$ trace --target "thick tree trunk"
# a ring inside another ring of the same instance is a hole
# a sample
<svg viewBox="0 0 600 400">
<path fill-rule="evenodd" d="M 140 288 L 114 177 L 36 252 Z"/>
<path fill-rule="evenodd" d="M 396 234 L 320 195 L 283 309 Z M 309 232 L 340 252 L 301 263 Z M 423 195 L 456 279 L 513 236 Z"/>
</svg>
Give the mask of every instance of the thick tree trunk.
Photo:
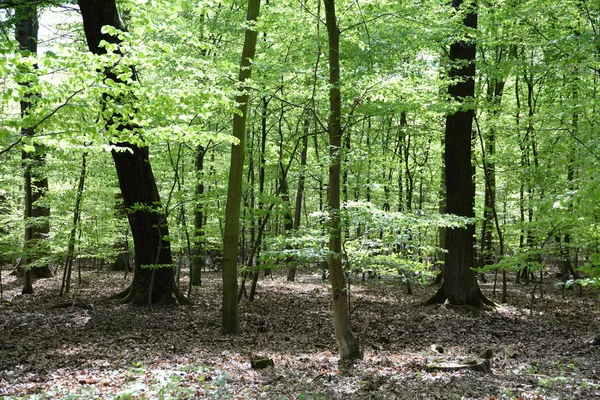
<svg viewBox="0 0 600 400">
<path fill-rule="evenodd" d="M 173 304 L 187 301 L 177 288 L 175 283 L 170 244 L 165 238 L 169 236 L 165 216 L 160 209 L 160 198 L 149 159 L 149 149 L 132 143 L 121 142 L 114 145 L 127 151 L 112 151 L 112 156 L 114 161 L 123 198 L 124 206 L 128 213 L 128 218 L 135 247 L 135 263 L 134 276 L 131 287 L 121 294 L 125 301 L 136 305 L 151 304 Z M 82 14 L 85 34 L 89 49 L 94 54 L 100 55 L 105 53 L 105 49 L 99 46 L 101 40 L 117 44 L 121 41 L 117 37 L 102 33 L 102 27 L 108 25 L 124 30 L 120 20 L 115 0 L 79 0 L 78 3 Z M 137 127 L 124 121 L 115 126 L 117 119 L 125 119 L 120 115 L 114 115 L 106 121 L 107 128 L 114 128 L 118 131 L 135 131 Z M 103 72 L 107 79 L 122 83 L 114 73 L 108 69 Z M 106 95 L 103 100 L 107 103 L 112 102 L 118 103 L 119 99 Z M 131 77 L 136 78 L 134 72 Z"/>
<path fill-rule="evenodd" d="M 472 164 L 472 127 L 474 112 L 469 105 L 446 117 L 444 165 L 445 163 L 446 212 L 452 214 L 469 218 L 474 218 L 474 209 L 475 189 Z M 452 304 L 480 306 L 484 304 L 494 304 L 481 293 L 473 270 L 475 225 L 472 221 L 464 228 L 446 229 L 446 247 L 448 251 L 445 260 L 444 282 L 438 292 L 427 303 L 442 303 L 446 301 Z M 452 44 L 450 50 L 450 59 L 453 65 L 450 71 L 450 78 L 459 80 L 449 86 L 449 94 L 461 104 L 474 96 L 475 58 L 475 41 L 459 41 Z M 477 27 L 476 1 L 469 1 L 469 11 L 465 14 L 464 25 L 474 31 Z M 452 6 L 458 11 L 463 5 L 463 0 L 453 0 Z"/>
<path fill-rule="evenodd" d="M 240 110 L 240 114 L 236 113 L 233 118 L 233 134 L 239 141 L 237 145 L 232 145 L 231 152 L 230 169 L 225 219 L 222 278 L 223 278 L 223 332 L 227 334 L 236 334 L 239 330 L 237 300 L 238 275 L 237 256 L 239 245 L 239 234 L 242 181 L 244 161 L 246 124 L 249 97 L 245 89 L 245 81 L 251 77 L 251 61 L 254 57 L 257 39 L 257 32 L 251 26 L 246 29 L 239 74 L 240 92 L 235 98 Z M 247 22 L 251 23 L 258 18 L 260 7 L 260 0 L 248 0 Z"/>
<path fill-rule="evenodd" d="M 35 149 L 33 153 L 23 152 L 22 157 L 24 167 L 25 211 L 26 223 L 24 245 L 26 262 L 22 271 L 24 278 L 23 293 L 33 293 L 32 280 L 38 278 L 50 278 L 52 274 L 47 264 L 31 267 L 29 264 L 46 256 L 48 252 L 46 237 L 49 232 L 49 221 L 50 209 L 38 203 L 48 189 L 48 179 L 39 172 L 45 163 L 45 155 L 42 146 L 34 144 Z M 24 53 L 36 54 L 39 28 L 36 3 L 15 6 L 15 36 L 19 44 L 19 50 Z M 38 93 L 27 93 L 20 103 L 21 116 L 28 113 Z M 21 131 L 22 136 L 32 137 L 35 135 L 35 130 L 24 126 Z"/>
<path fill-rule="evenodd" d="M 339 46 L 339 33 L 335 11 L 334 0 L 324 0 L 329 44 L 330 90 L 329 94 L 330 110 L 328 130 L 331 159 L 329 169 L 329 208 L 330 216 L 329 249 L 328 264 L 332 289 L 335 333 L 342 363 L 349 363 L 361 357 L 358 341 L 354 337 L 351 328 L 348 295 L 342 264 L 341 232 L 340 225 L 341 220 L 340 215 L 340 153 L 342 145 L 340 77 Z"/>
</svg>

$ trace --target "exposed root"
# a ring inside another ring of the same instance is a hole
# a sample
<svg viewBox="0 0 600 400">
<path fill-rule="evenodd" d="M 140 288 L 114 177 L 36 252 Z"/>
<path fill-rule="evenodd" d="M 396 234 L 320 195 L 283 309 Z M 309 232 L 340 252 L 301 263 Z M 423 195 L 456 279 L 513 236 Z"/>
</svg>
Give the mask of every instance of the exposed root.
<svg viewBox="0 0 600 400">
<path fill-rule="evenodd" d="M 130 284 L 127 288 L 120 292 L 109 297 L 108 300 L 118 300 L 126 299 L 130 293 L 131 291 L 132 286 Z M 126 302 L 125 300 L 123 301 Z"/>
<path fill-rule="evenodd" d="M 456 304 L 451 301 L 446 295 L 444 286 L 441 286 L 436 292 L 433 296 L 422 304 L 424 306 L 436 304 L 448 304 L 460 306 L 465 305 L 481 308 L 487 310 L 494 310 L 498 305 L 493 301 L 489 299 L 478 289 L 475 297 L 470 299 L 464 304 Z"/>
<path fill-rule="evenodd" d="M 136 306 L 148 306 L 148 298 L 147 293 L 133 291 L 131 285 L 124 290 L 114 295 L 109 297 L 109 300 L 118 300 L 123 304 L 130 304 Z M 154 306 L 190 305 L 193 303 L 176 287 L 171 291 L 164 293 L 154 300 L 151 305 Z"/>
</svg>

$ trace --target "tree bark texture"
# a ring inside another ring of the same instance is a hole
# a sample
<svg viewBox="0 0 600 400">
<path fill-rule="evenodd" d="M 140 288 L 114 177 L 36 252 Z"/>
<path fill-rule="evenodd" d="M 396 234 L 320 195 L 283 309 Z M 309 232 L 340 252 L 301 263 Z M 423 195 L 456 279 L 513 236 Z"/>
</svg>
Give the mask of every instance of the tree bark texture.
<svg viewBox="0 0 600 400">
<path fill-rule="evenodd" d="M 123 293 L 124 301 L 137 305 L 152 304 L 173 304 L 187 301 L 176 287 L 170 245 L 167 239 L 168 233 L 165 214 L 160 210 L 160 197 L 149 159 L 149 151 L 147 147 L 125 142 L 115 143 L 122 151 L 111 151 L 115 165 L 135 248 L 135 263 L 134 276 L 131 287 Z M 120 43 L 120 38 L 100 32 L 102 27 L 108 25 L 125 31 L 120 19 L 115 0 L 79 0 L 78 3 L 82 14 L 85 34 L 89 49 L 93 54 L 100 55 L 106 53 L 105 49 L 99 46 L 101 40 L 116 44 Z M 115 128 L 119 131 L 136 131 L 137 127 L 126 122 L 120 122 Z M 109 68 L 102 72 L 107 79 L 122 83 Z M 114 114 L 112 118 L 106 121 L 106 127 L 112 127 L 115 123 L 115 119 L 125 119 Z M 107 95 L 103 99 L 106 103 L 123 101 Z M 131 78 L 136 79 L 135 72 Z"/>
<path fill-rule="evenodd" d="M 328 126 L 329 146 L 331 159 L 329 170 L 329 199 L 328 203 L 330 216 L 329 249 L 328 264 L 333 297 L 334 325 L 336 338 L 342 363 L 348 363 L 361 357 L 359 346 L 357 341 L 353 335 L 351 328 L 348 295 L 342 264 L 342 255 L 340 217 L 340 174 L 341 164 L 340 155 L 342 143 L 341 110 L 339 45 L 339 32 L 336 17 L 334 0 L 324 0 L 329 47 L 329 78 L 330 90 L 329 94 L 330 112 Z"/>
<path fill-rule="evenodd" d="M 227 334 L 237 334 L 239 328 L 238 319 L 237 296 L 238 279 L 237 257 L 239 245 L 240 209 L 241 207 L 246 125 L 248 104 L 249 97 L 244 84 L 251 76 L 251 61 L 255 53 L 257 38 L 257 33 L 250 25 L 246 30 L 239 72 L 240 93 L 235 97 L 241 114 L 234 114 L 233 121 L 233 134 L 238 140 L 237 144 L 232 144 L 228 186 L 223 245 L 223 266 L 222 270 L 223 288 L 222 310 L 223 314 L 223 332 Z M 251 23 L 257 19 L 260 9 L 260 0 L 248 0 L 247 22 Z"/>
<path fill-rule="evenodd" d="M 196 149 L 195 168 L 197 176 L 196 193 L 198 200 L 194 212 L 195 241 L 194 256 L 192 264 L 190 282 L 191 286 L 200 286 L 202 283 L 201 272 L 206 264 L 206 255 L 204 231 L 204 195 L 205 191 L 204 178 L 204 160 L 207 150 L 204 146 L 200 145 Z"/>
<path fill-rule="evenodd" d="M 472 155 L 472 129 L 474 110 L 470 105 L 464 106 L 465 99 L 473 98 L 474 94 L 475 61 L 476 47 L 474 40 L 454 42 L 450 48 L 450 60 L 452 64 L 449 74 L 453 81 L 449 86 L 448 90 L 451 97 L 459 102 L 462 108 L 446 117 L 444 162 L 445 166 L 446 212 L 452 214 L 469 218 L 474 218 L 475 187 L 473 178 Z M 445 258 L 444 280 L 441 288 L 427 303 L 442 303 L 446 301 L 452 304 L 478 306 L 492 303 L 481 293 L 476 279 L 476 275 L 472 269 L 474 260 L 474 245 L 475 225 L 471 221 L 466 228 L 447 229 L 445 239 L 448 252 Z M 465 12 L 464 25 L 476 31 L 477 26 L 476 1 L 470 1 L 466 4 L 469 8 Z M 452 5 L 457 11 L 463 7 L 463 0 L 453 0 Z"/>
<path fill-rule="evenodd" d="M 24 279 L 23 293 L 33 293 L 31 280 L 38 278 L 50 278 L 52 274 L 47 264 L 33 268 L 27 265 L 47 255 L 47 249 L 46 236 L 49 232 L 49 221 L 50 209 L 38 203 L 48 189 L 48 179 L 40 173 L 45 161 L 45 153 L 41 146 L 34 144 L 35 150 L 30 153 L 23 151 L 22 158 L 24 169 L 25 203 L 25 218 L 26 222 L 24 247 L 26 262 L 23 269 Z M 19 51 L 25 54 L 37 54 L 37 47 L 39 26 L 37 5 L 33 3 L 15 6 L 15 36 L 19 45 Z M 21 101 L 20 106 L 21 115 L 25 116 L 29 111 L 35 99 L 39 94 L 35 93 L 27 93 Z M 21 130 L 21 135 L 27 137 L 33 137 L 35 133 L 34 129 L 24 126 Z M 33 68 L 37 68 L 36 63 Z"/>
</svg>

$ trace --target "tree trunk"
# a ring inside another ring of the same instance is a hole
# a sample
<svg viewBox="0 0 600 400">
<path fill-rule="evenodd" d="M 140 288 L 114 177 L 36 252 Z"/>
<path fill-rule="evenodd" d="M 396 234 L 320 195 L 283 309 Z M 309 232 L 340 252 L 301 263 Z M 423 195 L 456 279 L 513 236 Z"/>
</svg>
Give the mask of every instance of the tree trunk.
<svg viewBox="0 0 600 400">
<path fill-rule="evenodd" d="M 307 116 L 304 121 L 304 135 L 302 138 L 302 147 L 300 155 L 300 172 L 299 176 L 295 202 L 293 229 L 294 231 L 298 231 L 300 225 L 302 206 L 304 189 L 306 168 L 307 162 L 308 140 L 310 125 L 310 120 Z M 294 261 L 293 265 L 289 267 L 287 275 L 287 281 L 291 282 L 295 280 L 297 268 Z"/>
<path fill-rule="evenodd" d="M 330 111 L 328 126 L 328 131 L 331 159 L 329 169 L 329 211 L 331 215 L 329 238 L 329 249 L 328 264 L 332 289 L 335 333 L 342 363 L 345 364 L 361 357 L 359 345 L 351 330 L 348 296 L 342 265 L 341 231 L 340 226 L 340 153 L 342 144 L 340 79 L 339 40 L 339 32 L 336 17 L 334 0 L 324 0 L 329 47 L 329 79 L 330 89 L 329 93 Z"/>
<path fill-rule="evenodd" d="M 196 191 L 197 201 L 194 212 L 194 228 L 195 238 L 194 255 L 191 270 L 190 285 L 195 286 L 200 286 L 202 282 L 201 276 L 201 272 L 206 263 L 206 256 L 204 232 L 204 195 L 205 189 L 203 172 L 204 168 L 204 160 L 207 150 L 204 146 L 198 145 L 196 149 L 195 169 L 197 182 L 196 187 Z"/>
<path fill-rule="evenodd" d="M 75 202 L 73 214 L 73 223 L 69 237 L 67 254 L 65 260 L 62 283 L 60 293 L 61 298 L 64 294 L 68 294 L 70 290 L 70 286 L 74 253 L 75 248 L 76 234 L 80 218 L 81 202 L 83 195 L 87 166 L 86 162 L 87 152 L 84 152 L 82 156 L 82 162 Z"/>
<path fill-rule="evenodd" d="M 239 328 L 238 319 L 237 296 L 237 256 L 239 245 L 239 233 L 242 180 L 244 161 L 246 123 L 249 97 L 245 89 L 245 81 L 251 77 L 251 61 L 254 57 L 257 39 L 257 32 L 250 27 L 246 28 L 239 75 L 240 92 L 236 97 L 236 101 L 239 106 L 240 114 L 235 113 L 233 117 L 233 134 L 240 142 L 236 145 L 232 145 L 225 220 L 222 275 L 223 281 L 223 332 L 227 334 L 237 334 Z M 251 23 L 258 18 L 260 7 L 260 0 L 248 0 L 247 22 Z"/>
<path fill-rule="evenodd" d="M 128 212 L 128 217 L 135 249 L 135 261 L 134 276 L 131 287 L 116 297 L 121 297 L 127 302 L 138 305 L 149 304 L 172 304 L 188 301 L 179 291 L 175 284 L 170 245 L 168 241 L 168 229 L 165 216 L 160 209 L 160 198 L 151 166 L 149 162 L 149 148 L 126 142 L 121 142 L 114 145 L 127 151 L 111 151 L 115 165 L 125 208 Z M 78 0 L 82 15 L 85 34 L 89 49 L 93 54 L 100 55 L 105 53 L 105 49 L 100 46 L 100 40 L 117 44 L 121 41 L 118 37 L 102 33 L 102 27 L 108 25 L 124 31 L 114 0 Z M 137 131 L 137 126 L 127 122 L 125 116 L 113 114 L 105 123 L 108 129 L 113 128 L 118 132 Z M 103 72 L 107 79 L 123 84 L 114 72 L 107 68 Z M 117 103 L 121 100 L 106 94 L 103 99 L 106 104 L 113 102 Z M 134 72 L 131 79 L 137 79 Z"/>
<path fill-rule="evenodd" d="M 436 253 L 437 261 L 441 269 L 434 279 L 433 283 L 437 285 L 442 284 L 444 275 L 446 254 L 447 249 L 446 244 L 446 227 L 440 226 L 438 229 L 438 249 Z M 439 196 L 438 203 L 438 211 L 440 215 L 446 214 L 446 189 L 445 185 L 446 173 L 446 169 L 444 164 L 442 161 L 440 175 L 440 183 L 438 195 Z M 443 136 L 441 140 L 442 156 L 443 161 L 445 158 L 445 139 Z"/>
<path fill-rule="evenodd" d="M 462 107 L 464 100 L 474 98 L 475 54 L 476 49 L 474 41 L 459 41 L 452 44 L 450 50 L 450 59 L 452 63 L 450 78 L 459 80 L 449 86 L 449 94 L 457 101 L 461 103 L 461 108 L 446 118 L 444 164 L 445 162 L 446 212 L 468 218 L 474 218 L 475 187 L 473 177 L 472 158 L 472 127 L 474 112 L 470 106 Z M 446 247 L 448 251 L 445 260 L 444 280 L 441 288 L 427 303 L 442 303 L 447 301 L 451 304 L 480 306 L 484 304 L 494 304 L 481 293 L 473 270 L 475 225 L 471 221 L 466 228 L 446 229 Z M 476 1 L 470 1 L 464 19 L 464 25 L 474 31 L 477 27 Z M 457 11 L 462 8 L 463 0 L 453 0 L 452 5 Z"/>
<path fill-rule="evenodd" d="M 48 180 L 40 172 L 45 162 L 45 155 L 42 147 L 34 143 L 35 150 L 30 153 L 22 151 L 22 157 L 24 169 L 25 209 L 25 218 L 26 222 L 24 246 L 26 260 L 23 269 L 24 282 L 23 293 L 33 293 L 31 280 L 38 278 L 50 278 L 52 274 L 47 263 L 34 267 L 28 265 L 48 255 L 48 246 L 45 238 L 49 232 L 49 221 L 50 209 L 37 203 L 48 189 Z M 19 5 L 15 7 L 15 36 L 19 44 L 19 50 L 23 53 L 37 54 L 38 28 L 38 9 L 35 3 Z M 20 103 L 21 116 L 25 116 L 31 107 L 32 103 L 39 94 L 27 92 Z M 33 137 L 35 133 L 34 129 L 22 126 L 21 135 L 25 137 Z M 37 63 L 32 67 L 37 70 Z M 30 86 L 26 82 L 24 86 Z"/>
<path fill-rule="evenodd" d="M 483 218 L 481 232 L 480 267 L 484 267 L 489 265 L 493 265 L 495 261 L 493 249 L 493 231 L 497 215 L 496 208 L 496 178 L 495 159 L 496 137 L 496 129 L 493 122 L 484 140 L 480 131 L 485 188 Z M 499 107 L 501 103 L 505 84 L 504 77 L 493 76 L 488 83 L 486 99 L 492 110 L 493 121 L 498 119 L 500 111 Z M 495 62 L 499 63 L 503 61 L 503 48 L 500 46 L 495 49 L 496 55 Z M 506 303 L 506 279 L 503 279 L 502 303 Z M 501 232 L 497 232 L 500 241 Z M 507 275 L 503 269 L 503 278 Z M 499 254 L 502 258 L 503 249 Z"/>
</svg>

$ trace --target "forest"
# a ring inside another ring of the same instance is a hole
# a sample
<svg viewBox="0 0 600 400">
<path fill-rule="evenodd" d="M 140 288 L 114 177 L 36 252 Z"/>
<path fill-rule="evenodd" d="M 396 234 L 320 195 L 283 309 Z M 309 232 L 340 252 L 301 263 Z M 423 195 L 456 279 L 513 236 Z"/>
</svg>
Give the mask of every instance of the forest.
<svg viewBox="0 0 600 400">
<path fill-rule="evenodd" d="M 162 399 L 227 398 L 322 399 L 551 399 L 600 398 L 600 2 L 589 0 L 290 0 L 0 0 L 0 350 L 0 399 Z"/>
</svg>

